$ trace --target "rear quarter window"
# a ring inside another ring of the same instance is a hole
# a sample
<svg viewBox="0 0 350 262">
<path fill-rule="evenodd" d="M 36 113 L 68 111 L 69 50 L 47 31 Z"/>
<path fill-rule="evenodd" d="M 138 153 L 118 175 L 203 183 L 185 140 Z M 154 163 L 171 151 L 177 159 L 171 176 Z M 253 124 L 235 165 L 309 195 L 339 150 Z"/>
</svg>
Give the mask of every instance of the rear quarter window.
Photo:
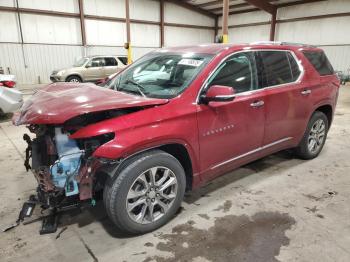
<svg viewBox="0 0 350 262">
<path fill-rule="evenodd" d="M 127 63 L 127 57 L 118 57 L 118 58 L 125 66 Z"/>
<path fill-rule="evenodd" d="M 330 75 L 334 74 L 334 70 L 332 66 L 324 52 L 320 51 L 303 51 L 303 53 L 308 60 L 313 66 L 316 70 L 321 76 Z"/>
</svg>

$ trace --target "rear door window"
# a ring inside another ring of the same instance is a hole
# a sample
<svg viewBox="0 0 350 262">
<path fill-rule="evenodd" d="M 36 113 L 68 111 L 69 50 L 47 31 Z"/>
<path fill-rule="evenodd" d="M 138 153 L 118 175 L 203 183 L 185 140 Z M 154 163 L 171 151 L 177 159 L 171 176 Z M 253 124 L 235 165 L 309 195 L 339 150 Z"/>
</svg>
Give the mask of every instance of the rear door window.
<svg viewBox="0 0 350 262">
<path fill-rule="evenodd" d="M 303 53 L 308 60 L 314 67 L 321 76 L 330 75 L 334 74 L 334 70 L 332 66 L 324 52 L 320 51 L 303 51 Z"/>
<path fill-rule="evenodd" d="M 118 64 L 115 58 L 111 57 L 105 57 L 105 66 L 117 66 Z"/>
<path fill-rule="evenodd" d="M 290 62 L 288 55 L 289 52 L 283 51 L 260 51 L 259 53 L 262 64 L 265 72 L 264 76 L 264 80 L 262 83 L 262 87 L 266 87 L 279 85 L 294 82 L 294 78 L 292 72 Z"/>
<path fill-rule="evenodd" d="M 103 57 L 99 57 L 97 58 L 93 58 L 89 64 L 92 67 L 101 67 L 105 66 L 105 59 Z"/>
</svg>

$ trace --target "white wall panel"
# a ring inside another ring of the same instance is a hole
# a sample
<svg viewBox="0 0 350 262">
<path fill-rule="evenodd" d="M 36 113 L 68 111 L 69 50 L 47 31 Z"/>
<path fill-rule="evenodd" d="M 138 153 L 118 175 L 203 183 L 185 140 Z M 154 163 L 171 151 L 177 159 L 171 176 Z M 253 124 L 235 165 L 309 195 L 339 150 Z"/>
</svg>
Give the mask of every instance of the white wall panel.
<svg viewBox="0 0 350 262">
<path fill-rule="evenodd" d="M 127 54 L 126 50 L 122 47 L 117 47 L 109 46 L 111 47 L 101 46 L 89 46 L 87 49 L 87 55 L 121 55 L 126 56 Z M 156 48 L 149 47 L 151 48 L 143 48 L 135 47 L 131 50 L 133 50 L 133 57 L 134 61 L 139 58 L 143 56 L 145 54 L 154 50 Z"/>
<path fill-rule="evenodd" d="M 89 20 L 85 20 L 86 36 L 88 45 L 114 45 L 119 46 L 123 45 L 126 41 L 126 30 L 125 23 L 119 22 L 104 21 L 94 20 Z"/>
<path fill-rule="evenodd" d="M 15 1 L 13 0 L 0 0 L 0 6 L 15 7 Z"/>
<path fill-rule="evenodd" d="M 158 25 L 135 24 L 134 24 L 131 24 L 130 28 L 131 32 L 131 41 L 134 46 L 151 47 L 156 47 L 160 46 L 160 29 Z"/>
<path fill-rule="evenodd" d="M 210 26 L 214 26 L 215 22 L 214 18 L 211 18 L 194 11 L 192 11 L 188 9 L 169 2 L 165 2 L 165 12 L 164 16 L 165 22 L 174 23 L 197 25 Z"/>
<path fill-rule="evenodd" d="M 329 1 L 324 1 L 306 4 L 301 5 L 297 5 L 278 9 L 278 19 L 284 19 L 310 16 L 330 14 L 346 12 L 350 12 L 350 0 L 327 0 Z"/>
<path fill-rule="evenodd" d="M 87 55 L 120 55 L 127 56 L 126 51 L 123 47 L 119 46 L 120 47 L 108 46 L 91 46 L 87 47 Z"/>
<path fill-rule="evenodd" d="M 28 68 L 25 70 L 29 70 L 30 82 L 35 83 L 38 81 L 38 75 L 41 79 L 41 82 L 45 83 L 49 83 L 49 77 L 52 71 L 56 69 L 64 68 L 68 66 L 72 66 L 76 58 L 82 56 L 82 47 L 78 46 L 71 46 L 49 45 L 25 45 L 25 52 Z"/>
<path fill-rule="evenodd" d="M 125 0 L 84 0 L 84 13 L 90 15 L 104 16 L 115 17 L 124 18 L 125 16 Z"/>
<path fill-rule="evenodd" d="M 25 82 L 27 80 L 25 72 L 24 64 L 23 59 L 21 48 L 21 45 L 19 44 L 0 43 L 0 66 L 4 69 L 6 73 L 8 73 L 7 68 L 9 68 L 11 74 L 15 74 L 16 76 L 16 80 Z"/>
<path fill-rule="evenodd" d="M 206 29 L 201 29 L 183 28 L 166 26 L 165 29 L 165 46 L 170 47 L 170 46 L 189 45 L 209 43 L 212 43 L 213 41 L 214 34 L 214 30 Z"/>
<path fill-rule="evenodd" d="M 229 43 L 249 43 L 259 41 L 268 41 L 269 39 L 269 35 L 270 29 L 269 25 L 262 25 L 260 26 L 241 27 L 239 28 L 230 28 L 229 31 Z"/>
<path fill-rule="evenodd" d="M 130 11 L 130 18 L 133 19 L 144 20 L 160 22 L 160 5 L 158 0 L 131 0 L 129 1 Z"/>
<path fill-rule="evenodd" d="M 340 44 L 350 44 L 350 34 L 346 32 L 348 32 L 350 25 L 350 21 L 349 17 L 339 17 L 335 18 L 331 18 L 312 20 L 306 21 L 302 21 L 287 23 L 279 23 L 277 27 L 276 36 L 276 40 L 278 41 L 299 42 L 309 44 L 319 45 Z"/>
<path fill-rule="evenodd" d="M 24 45 L 25 58 L 27 67 L 25 67 L 20 44 L 12 44 L 0 43 L 0 65 L 7 73 L 7 68 L 9 68 L 11 73 L 15 75 L 18 83 L 33 84 L 38 83 L 38 76 L 40 79 L 41 83 L 50 83 L 49 76 L 54 69 L 58 69 L 68 67 L 72 65 L 76 59 L 83 56 L 83 48 L 79 46 L 45 45 L 29 44 Z M 122 47 L 91 46 L 87 48 L 87 55 L 126 55 L 126 50 Z M 133 54 L 134 60 L 135 60 L 156 48 L 133 48 Z"/>
<path fill-rule="evenodd" d="M 228 19 L 228 25 L 236 25 L 254 23 L 263 22 L 267 22 L 271 20 L 271 15 L 266 12 L 260 11 L 255 11 L 257 12 L 252 12 L 240 14 L 230 15 Z M 222 16 L 220 16 L 219 21 L 219 26 L 223 25 L 222 24 Z"/>
<path fill-rule="evenodd" d="M 5 69 L 9 67 L 12 74 L 15 74 L 18 82 L 21 83 L 31 84 L 38 83 L 38 78 L 39 76 L 42 83 L 49 83 L 49 76 L 52 70 L 69 66 L 71 66 L 76 58 L 82 56 L 82 47 L 78 46 L 43 45 L 32 44 L 24 45 L 24 49 L 25 59 L 27 67 L 25 67 L 21 46 L 20 44 L 8 44 L 0 43 L 0 53 L 1 55 L 0 66 Z"/>
<path fill-rule="evenodd" d="M 19 6 L 21 8 L 39 9 L 42 10 L 56 11 L 73 13 L 77 13 L 79 12 L 79 8 L 78 1 L 76 0 L 18 0 Z"/>
<path fill-rule="evenodd" d="M 1 26 L 0 33 L 0 42 L 20 42 L 20 34 L 18 28 L 17 18 L 17 14 L 12 12 L 0 12 L 0 28 Z"/>
<path fill-rule="evenodd" d="M 80 21 L 76 18 L 65 18 L 42 15 L 22 14 L 21 17 L 23 34 L 24 42 L 31 43 L 44 43 L 67 44 L 81 44 Z"/>
<path fill-rule="evenodd" d="M 153 51 L 154 50 L 158 49 L 159 48 L 155 48 L 151 47 L 152 48 L 133 48 L 133 59 L 134 61 L 138 59 L 148 53 Z"/>
<path fill-rule="evenodd" d="M 350 44 L 346 46 L 328 46 L 320 47 L 325 50 L 327 56 L 335 69 L 335 70 L 340 71 L 338 70 L 345 72 L 350 73 Z"/>
</svg>

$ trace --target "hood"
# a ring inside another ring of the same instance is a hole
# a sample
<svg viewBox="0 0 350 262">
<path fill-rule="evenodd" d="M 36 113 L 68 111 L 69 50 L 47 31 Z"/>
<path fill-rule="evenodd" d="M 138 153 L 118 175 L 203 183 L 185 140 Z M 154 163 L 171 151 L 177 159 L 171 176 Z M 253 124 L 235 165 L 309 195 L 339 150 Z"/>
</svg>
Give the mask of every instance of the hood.
<svg viewBox="0 0 350 262">
<path fill-rule="evenodd" d="M 14 125 L 29 124 L 62 124 L 66 121 L 76 116 L 93 112 L 104 111 L 114 109 L 119 109 L 135 107 L 154 106 L 167 103 L 168 99 L 162 99 L 148 98 L 124 93 L 100 87 L 93 84 L 61 83 L 51 84 L 39 90 L 28 100 L 22 106 L 21 111 L 15 114 L 13 118 Z"/>
<path fill-rule="evenodd" d="M 51 72 L 53 73 L 57 73 L 61 71 L 65 71 L 74 70 L 81 68 L 82 67 L 76 66 L 72 66 L 74 65 L 66 67 L 65 68 L 55 69 Z"/>
</svg>

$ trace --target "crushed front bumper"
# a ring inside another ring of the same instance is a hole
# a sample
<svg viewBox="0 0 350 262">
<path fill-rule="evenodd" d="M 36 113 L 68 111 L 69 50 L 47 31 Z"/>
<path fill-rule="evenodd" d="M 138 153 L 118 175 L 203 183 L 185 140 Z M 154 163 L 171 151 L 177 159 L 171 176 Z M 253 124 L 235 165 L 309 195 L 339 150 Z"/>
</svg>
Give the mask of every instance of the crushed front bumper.
<svg viewBox="0 0 350 262">
<path fill-rule="evenodd" d="M 53 82 L 61 82 L 65 80 L 61 78 L 63 77 L 56 75 L 50 75 L 50 80 Z"/>
</svg>

